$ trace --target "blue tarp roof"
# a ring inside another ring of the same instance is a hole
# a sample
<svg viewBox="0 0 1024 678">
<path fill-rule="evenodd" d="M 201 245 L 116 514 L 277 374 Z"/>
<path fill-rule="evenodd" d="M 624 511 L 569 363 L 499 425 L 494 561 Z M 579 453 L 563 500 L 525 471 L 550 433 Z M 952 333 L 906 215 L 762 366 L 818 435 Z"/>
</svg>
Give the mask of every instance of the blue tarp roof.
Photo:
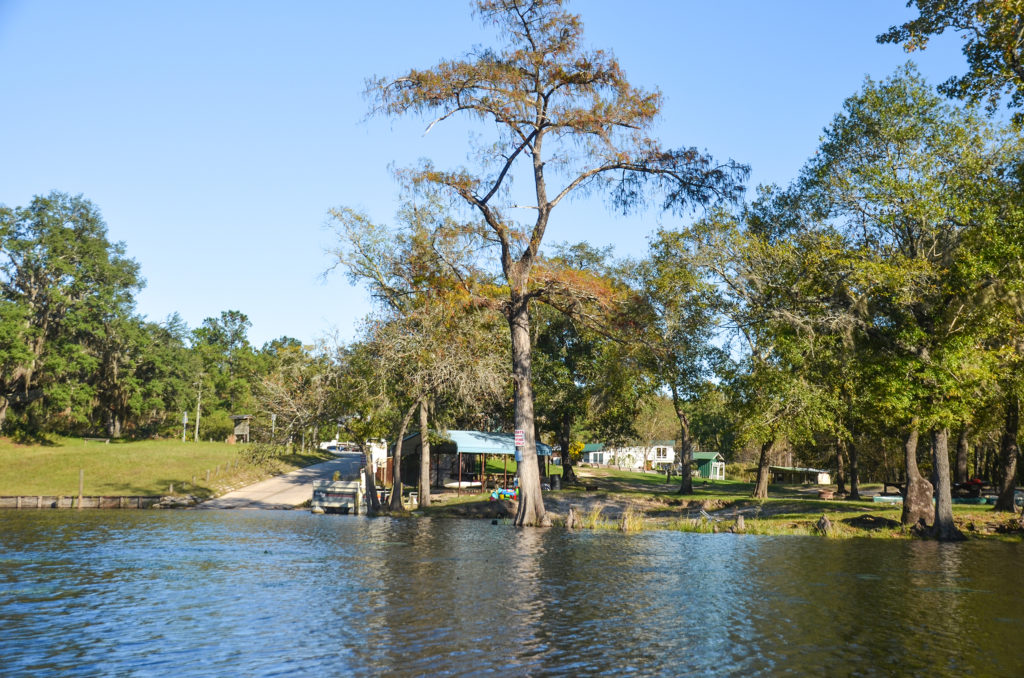
<svg viewBox="0 0 1024 678">
<path fill-rule="evenodd" d="M 448 430 L 447 434 L 450 439 L 455 442 L 458 452 L 474 454 L 514 455 L 516 451 L 514 441 L 514 435 L 506 433 L 489 433 L 473 431 Z M 537 453 L 541 456 L 550 456 L 552 450 L 550 446 L 537 442 Z"/>
</svg>

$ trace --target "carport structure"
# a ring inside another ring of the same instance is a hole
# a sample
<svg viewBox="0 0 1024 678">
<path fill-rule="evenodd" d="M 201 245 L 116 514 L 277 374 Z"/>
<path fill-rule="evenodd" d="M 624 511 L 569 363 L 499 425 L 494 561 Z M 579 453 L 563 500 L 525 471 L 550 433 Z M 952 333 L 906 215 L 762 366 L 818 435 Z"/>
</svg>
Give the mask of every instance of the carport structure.
<svg viewBox="0 0 1024 678">
<path fill-rule="evenodd" d="M 509 477 L 507 460 L 513 455 L 517 463 L 522 460 L 520 452 L 516 449 L 514 435 L 510 433 L 471 431 L 464 430 L 450 430 L 438 434 L 449 439 L 437 447 L 437 452 L 444 454 L 453 454 L 456 458 L 456 472 L 451 483 L 440 483 L 447 487 L 454 485 L 460 495 L 462 487 L 480 487 L 482 491 L 486 489 L 486 463 L 488 456 L 501 456 L 503 460 L 502 484 L 507 488 Z M 472 463 L 480 471 L 464 471 L 463 455 L 480 455 L 479 465 Z M 545 467 L 552 454 L 552 448 L 544 443 L 537 442 L 537 455 L 545 458 Z M 403 450 L 408 446 L 414 449 L 419 446 L 419 432 L 405 438 Z"/>
</svg>

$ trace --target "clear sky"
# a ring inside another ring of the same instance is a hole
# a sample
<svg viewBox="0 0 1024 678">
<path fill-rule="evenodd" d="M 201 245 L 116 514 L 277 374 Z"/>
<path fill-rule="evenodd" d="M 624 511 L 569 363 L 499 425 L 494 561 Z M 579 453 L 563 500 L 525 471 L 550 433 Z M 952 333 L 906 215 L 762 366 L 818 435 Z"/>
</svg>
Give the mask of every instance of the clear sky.
<svg viewBox="0 0 1024 678">
<path fill-rule="evenodd" d="M 83 194 L 101 209 L 113 240 L 125 241 L 128 254 L 139 262 L 148 286 L 138 295 L 138 311 L 158 322 L 177 310 L 191 327 L 232 308 L 250 316 L 255 346 L 283 334 L 309 342 L 332 331 L 351 339 L 355 324 L 369 309 L 363 290 L 351 287 L 340 273 L 320 279 L 332 262 L 324 251 L 333 243 L 325 225 L 328 208 L 345 204 L 365 211 L 378 221 L 391 221 L 396 208 L 396 188 L 389 169 L 427 156 L 447 164 L 464 160 L 466 132 L 456 120 L 425 135 L 423 121 L 365 120 L 364 78 L 427 66 L 493 40 L 461 0 L 350 2 L 0 0 L 0 203 L 15 207 L 52 190 Z M 875 35 L 912 15 L 902 0 L 703 0 L 577 0 L 568 6 L 582 15 L 588 46 L 613 50 L 633 84 L 662 90 L 666 104 L 657 132 L 666 146 L 695 146 L 752 165 L 752 183 L 788 183 L 815 148 L 824 127 L 868 76 L 883 79 L 909 58 L 898 46 L 875 44 Z M 660 215 L 652 213 L 624 220 L 595 202 L 571 202 L 558 208 L 547 235 L 550 242 L 588 240 L 597 246 L 614 245 L 619 255 L 641 255 Z M 949 37 L 913 57 L 934 84 L 965 69 L 957 38 Z"/>
</svg>

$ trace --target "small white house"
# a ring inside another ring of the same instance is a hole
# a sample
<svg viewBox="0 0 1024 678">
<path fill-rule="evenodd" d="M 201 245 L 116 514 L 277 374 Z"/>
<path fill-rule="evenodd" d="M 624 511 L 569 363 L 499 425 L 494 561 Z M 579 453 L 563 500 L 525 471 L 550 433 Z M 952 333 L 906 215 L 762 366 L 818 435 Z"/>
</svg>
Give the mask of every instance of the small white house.
<svg viewBox="0 0 1024 678">
<path fill-rule="evenodd" d="M 581 455 L 581 462 L 594 465 L 601 465 L 605 463 L 606 456 L 605 447 L 602 443 L 590 443 L 584 445 Z"/>
<path fill-rule="evenodd" d="M 607 447 L 602 444 L 588 444 L 584 446 L 582 462 L 590 464 L 608 466 L 632 470 L 660 470 L 675 463 L 676 458 L 673 441 L 654 441 L 647 445 Z"/>
</svg>

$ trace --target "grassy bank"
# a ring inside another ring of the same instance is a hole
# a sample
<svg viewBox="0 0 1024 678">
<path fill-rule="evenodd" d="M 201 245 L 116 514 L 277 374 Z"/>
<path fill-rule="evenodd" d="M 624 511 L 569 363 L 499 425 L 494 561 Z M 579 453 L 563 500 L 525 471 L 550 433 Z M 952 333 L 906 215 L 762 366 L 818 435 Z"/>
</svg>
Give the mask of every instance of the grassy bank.
<svg viewBox="0 0 1024 678">
<path fill-rule="evenodd" d="M 635 531 L 649 529 L 665 529 L 698 532 L 725 532 L 735 529 L 738 519 L 743 516 L 743 533 L 767 535 L 821 535 L 818 523 L 823 515 L 829 520 L 828 537 L 864 537 L 910 539 L 914 535 L 899 524 L 901 507 L 868 501 L 830 500 L 818 499 L 818 486 L 770 485 L 768 499 L 751 500 L 752 483 L 732 481 L 696 481 L 693 495 L 677 495 L 679 477 L 666 484 L 664 475 L 585 467 L 577 469 L 580 485 L 545 493 L 545 505 L 555 524 L 564 524 L 570 506 L 576 506 L 585 529 Z M 954 505 L 954 517 L 959 527 L 967 536 L 1021 539 L 1018 515 L 994 512 L 991 506 Z M 487 495 L 464 495 L 460 497 L 442 497 L 438 503 L 421 511 L 423 515 L 488 517 L 498 509 L 486 511 Z M 873 494 L 882 490 L 881 486 L 868 484 L 861 487 L 862 493 Z"/>
<path fill-rule="evenodd" d="M 72 495 L 78 493 L 80 468 L 84 473 L 84 495 L 166 495 L 173 484 L 175 494 L 192 494 L 201 498 L 208 498 L 238 487 L 330 458 L 329 453 L 279 455 L 254 454 L 251 446 L 206 442 L 198 443 L 164 440 L 94 442 L 76 438 L 55 438 L 44 444 L 21 445 L 0 437 L 0 495 Z"/>
</svg>

